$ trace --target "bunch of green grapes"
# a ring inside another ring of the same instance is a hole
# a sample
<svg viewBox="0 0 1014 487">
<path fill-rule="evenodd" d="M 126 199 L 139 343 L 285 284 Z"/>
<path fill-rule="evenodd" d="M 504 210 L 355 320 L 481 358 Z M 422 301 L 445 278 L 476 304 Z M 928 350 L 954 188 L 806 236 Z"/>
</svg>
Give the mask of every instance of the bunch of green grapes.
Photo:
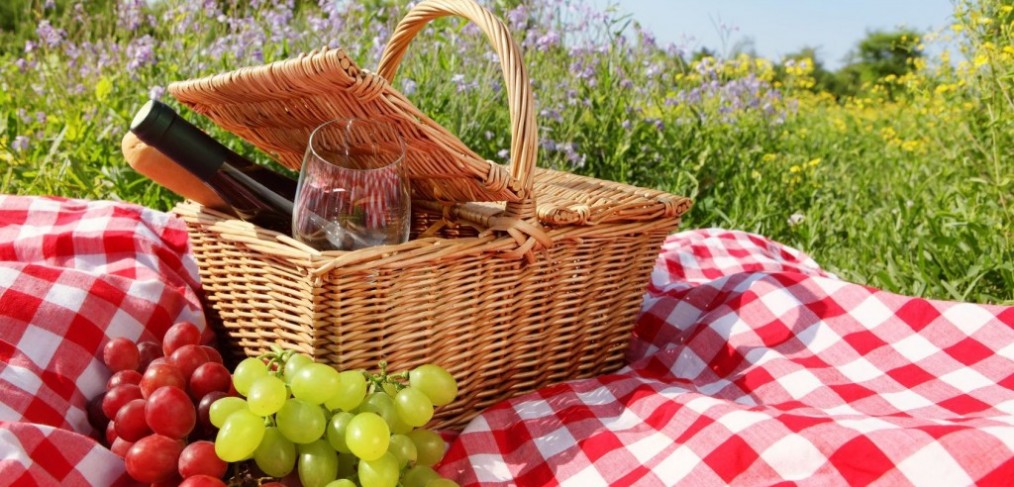
<svg viewBox="0 0 1014 487">
<path fill-rule="evenodd" d="M 338 371 L 329 365 L 314 362 L 308 356 L 278 351 L 259 358 L 248 358 L 239 363 L 233 374 L 233 386 L 242 396 L 225 397 L 212 404 L 209 419 L 219 429 L 215 442 L 215 452 L 226 462 L 239 462 L 252 459 L 260 470 L 273 477 L 286 477 L 296 468 L 301 483 L 307 487 L 390 487 L 456 487 L 456 482 L 440 477 L 431 467 L 441 460 L 445 452 L 444 440 L 435 432 L 422 428 L 433 417 L 434 407 L 449 404 L 457 395 L 457 384 L 451 375 L 439 365 L 426 364 L 407 372 L 389 374 L 381 361 L 379 375 L 357 370 Z"/>
</svg>

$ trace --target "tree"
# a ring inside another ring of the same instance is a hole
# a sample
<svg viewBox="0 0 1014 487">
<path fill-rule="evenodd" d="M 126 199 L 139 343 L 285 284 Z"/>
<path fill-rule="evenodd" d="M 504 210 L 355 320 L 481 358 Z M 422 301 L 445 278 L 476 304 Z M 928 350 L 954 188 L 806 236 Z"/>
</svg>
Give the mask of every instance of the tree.
<svg viewBox="0 0 1014 487">
<path fill-rule="evenodd" d="M 857 94 L 864 85 L 880 84 L 883 79 L 889 76 L 901 77 L 913 69 L 912 59 L 921 58 L 924 54 L 921 48 L 920 33 L 909 29 L 900 29 L 892 32 L 878 31 L 868 32 L 866 36 L 848 56 L 848 64 L 838 72 L 838 79 L 844 83 L 845 89 L 850 94 Z M 893 98 L 893 84 L 886 84 Z"/>
</svg>

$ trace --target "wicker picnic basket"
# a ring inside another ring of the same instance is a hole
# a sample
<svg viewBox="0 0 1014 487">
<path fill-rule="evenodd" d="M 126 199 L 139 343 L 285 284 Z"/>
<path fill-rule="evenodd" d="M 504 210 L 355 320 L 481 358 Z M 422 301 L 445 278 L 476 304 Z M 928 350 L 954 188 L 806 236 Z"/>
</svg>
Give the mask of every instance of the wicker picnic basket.
<svg viewBox="0 0 1014 487">
<path fill-rule="evenodd" d="M 438 410 L 434 427 L 459 428 L 484 408 L 503 399 L 553 383 L 607 373 L 620 367 L 653 262 L 664 237 L 675 229 L 691 201 L 662 192 L 536 168 L 537 132 L 532 94 L 518 47 L 501 21 L 470 0 L 428 0 L 414 7 L 394 31 L 376 74 L 359 69 L 340 49 L 322 49 L 285 61 L 170 85 L 169 90 L 180 102 L 274 156 L 279 163 L 297 170 L 311 130 L 325 120 L 347 117 L 380 119 L 397 125 L 408 143 L 406 159 L 413 192 L 412 237 L 407 243 L 352 251 L 319 252 L 284 235 L 256 227 L 188 201 L 174 209 L 187 222 L 207 299 L 222 321 L 230 353 L 258 355 L 274 345 L 295 349 L 343 368 L 373 368 L 383 359 L 396 371 L 427 362 L 441 363 L 458 379 L 460 391 L 457 401 Z M 511 122 L 511 164 L 507 168 L 480 157 L 389 85 L 410 41 L 430 20 L 447 15 L 458 15 L 476 23 L 496 48 L 506 82 Z"/>
</svg>

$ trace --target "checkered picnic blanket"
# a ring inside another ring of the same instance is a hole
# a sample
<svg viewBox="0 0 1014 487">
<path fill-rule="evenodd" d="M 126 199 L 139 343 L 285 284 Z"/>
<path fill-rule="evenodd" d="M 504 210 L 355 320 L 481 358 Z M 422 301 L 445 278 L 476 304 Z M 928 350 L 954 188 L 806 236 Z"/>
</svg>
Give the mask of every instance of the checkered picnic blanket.
<svg viewBox="0 0 1014 487">
<path fill-rule="evenodd" d="M 466 485 L 767 485 L 780 484 L 835 485 L 1014 485 L 1014 308 L 940 302 L 899 296 L 835 279 L 800 252 L 751 234 L 700 229 L 671 236 L 661 251 L 632 341 L 628 367 L 615 374 L 550 387 L 490 408 L 454 440 L 440 471 Z M 85 414 L 86 401 L 101 392 L 108 375 L 99 359 L 107 338 L 157 339 L 173 321 L 187 320 L 201 324 L 196 267 L 187 249 L 185 226 L 165 214 L 122 203 L 0 196 L 0 485 L 113 485 L 126 482 L 121 461 L 93 440 Z"/>
<path fill-rule="evenodd" d="M 101 358 L 101 349 L 110 338 L 123 336 L 135 340 L 159 340 L 173 323 L 186 320 L 204 327 L 196 264 L 189 252 L 185 225 L 166 214 L 129 204 L 0 195 L 0 485 L 109 485 L 128 484 L 122 461 L 91 438 L 105 432 L 95 432 L 87 420 L 86 403 L 103 392 L 109 374 Z"/>
<path fill-rule="evenodd" d="M 615 374 L 558 385 L 494 406 L 472 422 L 452 445 L 441 471 L 465 484 L 500 485 L 814 485 L 954 486 L 1014 484 L 1014 308 L 935 301 L 905 297 L 837 280 L 800 252 L 754 235 L 718 230 L 698 230 L 670 236 L 660 253 L 635 331 L 627 367 Z"/>
</svg>

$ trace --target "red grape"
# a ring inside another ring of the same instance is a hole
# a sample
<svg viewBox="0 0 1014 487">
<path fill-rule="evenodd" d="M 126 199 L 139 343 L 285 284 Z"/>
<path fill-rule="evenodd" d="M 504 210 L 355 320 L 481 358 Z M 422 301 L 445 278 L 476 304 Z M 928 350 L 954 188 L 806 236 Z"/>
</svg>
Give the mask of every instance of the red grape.
<svg viewBox="0 0 1014 487">
<path fill-rule="evenodd" d="M 207 354 L 210 362 L 215 362 L 220 364 L 224 364 L 222 356 L 216 348 L 206 345 L 202 345 L 202 348 Z"/>
<path fill-rule="evenodd" d="M 138 370 L 143 371 L 148 368 L 152 361 L 163 356 L 162 346 L 159 343 L 151 341 L 145 341 L 138 344 L 138 346 L 140 357 L 140 364 Z"/>
<path fill-rule="evenodd" d="M 198 423 L 206 430 L 213 430 L 215 429 L 210 420 L 210 408 L 213 403 L 219 399 L 228 396 L 227 393 L 220 391 L 211 391 L 203 396 L 199 402 L 197 407 Z"/>
<path fill-rule="evenodd" d="M 183 448 L 183 442 L 163 435 L 154 434 L 143 438 L 132 445 L 125 455 L 125 464 L 128 474 L 137 481 L 151 483 L 169 479 L 177 472 L 178 459 Z"/>
<path fill-rule="evenodd" d="M 110 421 L 107 426 L 105 430 L 105 436 L 106 444 L 110 445 L 114 444 L 116 439 L 119 438 L 115 428 L 115 421 Z"/>
<path fill-rule="evenodd" d="M 142 391 L 138 385 L 130 384 L 125 384 L 114 387 L 106 393 L 102 403 L 102 410 L 106 417 L 110 419 L 115 418 L 116 414 L 123 405 L 132 400 L 142 398 Z"/>
<path fill-rule="evenodd" d="M 113 374 L 107 382 L 106 389 L 108 390 L 122 384 L 139 384 L 142 377 L 142 374 L 136 370 L 129 369 L 127 370 L 122 370 Z"/>
<path fill-rule="evenodd" d="M 190 397 L 179 387 L 162 387 L 155 391 L 149 396 L 145 409 L 145 419 L 155 433 L 173 438 L 184 438 L 192 431 L 196 423 L 196 411 Z"/>
<path fill-rule="evenodd" d="M 183 481 L 182 477 L 178 473 L 173 475 L 167 479 L 150 484 L 150 487 L 179 487 Z"/>
<path fill-rule="evenodd" d="M 166 386 L 177 387 L 183 389 L 186 385 L 186 380 L 177 368 L 171 364 L 167 363 L 157 363 L 157 361 L 151 364 L 145 372 L 139 385 L 142 393 L 147 398 L 159 388 Z"/>
<path fill-rule="evenodd" d="M 125 457 L 129 449 L 133 446 L 134 442 L 130 442 L 121 438 L 116 438 L 112 443 L 109 450 L 122 459 Z"/>
<path fill-rule="evenodd" d="M 201 331 L 193 324 L 189 322 L 181 322 L 175 324 L 168 329 L 163 339 L 162 348 L 164 356 L 168 357 L 179 348 L 185 345 L 199 345 L 201 335 Z"/>
<path fill-rule="evenodd" d="M 223 364 L 212 362 L 206 362 L 198 367 L 193 373 L 190 378 L 189 385 L 189 390 L 193 399 L 198 400 L 210 392 L 215 391 L 219 391 L 224 392 L 228 391 L 231 383 L 231 376 L 227 368 Z"/>
<path fill-rule="evenodd" d="M 174 351 L 169 357 L 169 361 L 179 369 L 181 373 L 185 378 L 189 378 L 198 367 L 208 361 L 207 353 L 198 345 L 183 345 Z"/>
<path fill-rule="evenodd" d="M 180 456 L 178 464 L 178 468 L 179 472 L 183 478 L 187 478 L 199 475 L 206 475 L 217 478 L 221 478 L 226 472 L 228 467 L 227 463 L 219 458 L 215 452 L 215 447 L 213 442 L 209 441 L 197 441 L 186 446 Z"/>
<path fill-rule="evenodd" d="M 145 419 L 145 407 L 146 401 L 143 399 L 135 399 L 122 406 L 114 419 L 115 429 L 117 436 L 131 442 L 137 441 L 152 432 Z"/>
<path fill-rule="evenodd" d="M 87 413 L 89 424 L 98 431 L 104 431 L 109 421 L 109 417 L 106 417 L 102 409 L 102 404 L 107 393 L 103 391 L 101 394 L 91 399 L 87 404 Z"/>
<path fill-rule="evenodd" d="M 199 476 L 187 477 L 178 487 L 228 487 L 221 479 L 206 475 L 197 475 Z"/>
<path fill-rule="evenodd" d="M 138 368 L 140 361 L 139 351 L 136 345 L 128 339 L 121 337 L 112 339 L 108 342 L 103 349 L 103 361 L 111 372 L 118 372 L 122 370 L 135 370 Z"/>
</svg>

